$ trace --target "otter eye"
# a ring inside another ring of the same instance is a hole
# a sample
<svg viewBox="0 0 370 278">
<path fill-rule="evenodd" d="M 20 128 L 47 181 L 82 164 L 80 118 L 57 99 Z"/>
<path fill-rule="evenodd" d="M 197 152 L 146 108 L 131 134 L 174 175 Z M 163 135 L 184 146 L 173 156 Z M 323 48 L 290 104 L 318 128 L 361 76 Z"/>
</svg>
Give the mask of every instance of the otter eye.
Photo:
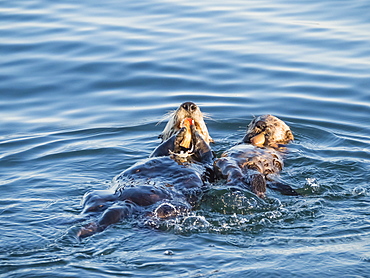
<svg viewBox="0 0 370 278">
<path fill-rule="evenodd" d="M 86 210 L 90 212 L 95 212 L 99 211 L 106 206 L 102 205 L 104 204 L 99 204 L 101 205 L 93 206 L 90 207 Z"/>
<path fill-rule="evenodd" d="M 255 126 L 260 129 L 263 130 L 266 128 L 266 123 L 263 121 L 260 121 L 256 122 Z"/>
</svg>

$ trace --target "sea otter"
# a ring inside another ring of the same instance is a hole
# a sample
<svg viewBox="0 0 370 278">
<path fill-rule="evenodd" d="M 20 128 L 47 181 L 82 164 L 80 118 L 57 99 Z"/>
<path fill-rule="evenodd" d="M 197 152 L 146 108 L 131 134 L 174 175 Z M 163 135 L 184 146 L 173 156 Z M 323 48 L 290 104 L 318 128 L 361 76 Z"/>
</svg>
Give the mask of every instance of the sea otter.
<svg viewBox="0 0 370 278">
<path fill-rule="evenodd" d="M 137 163 L 121 173 L 113 179 L 113 187 L 109 190 L 97 190 L 87 193 L 84 197 L 82 202 L 83 208 L 82 217 L 97 216 L 97 220 L 90 223 L 81 228 L 77 234 L 80 239 L 104 230 L 110 225 L 118 222 L 136 213 L 140 213 L 161 218 L 171 217 L 191 210 L 194 205 L 200 200 L 202 193 L 201 189 L 206 181 L 210 180 L 212 175 L 208 174 L 213 162 L 213 155 L 208 143 L 212 141 L 204 122 L 202 114 L 198 106 L 191 102 L 187 102 L 182 104 L 172 115 L 162 135 L 163 143 L 155 149 L 148 159 Z"/>
<path fill-rule="evenodd" d="M 184 118 L 192 118 L 194 121 L 195 128 L 198 130 L 199 134 L 203 137 L 205 142 L 210 144 L 214 140 L 209 136 L 208 130 L 204 121 L 204 114 L 201 112 L 199 107 L 195 103 L 191 102 L 186 102 L 181 104 L 178 109 L 170 113 L 170 118 L 163 131 L 159 136 L 163 141 L 168 139 L 175 134 L 181 129 L 181 124 Z"/>
<path fill-rule="evenodd" d="M 283 153 L 284 149 L 283 145 L 288 143 L 294 139 L 293 135 L 288 125 L 276 117 L 271 115 L 265 115 L 254 118 L 248 126 L 246 133 L 241 143 L 233 147 L 224 153 L 221 158 L 217 159 L 214 164 L 219 177 L 227 179 L 227 185 L 234 186 L 239 186 L 250 190 L 260 197 L 265 197 L 266 185 L 286 195 L 297 195 L 296 191 L 289 186 L 281 183 L 271 181 L 271 176 L 280 172 L 283 167 Z"/>
</svg>

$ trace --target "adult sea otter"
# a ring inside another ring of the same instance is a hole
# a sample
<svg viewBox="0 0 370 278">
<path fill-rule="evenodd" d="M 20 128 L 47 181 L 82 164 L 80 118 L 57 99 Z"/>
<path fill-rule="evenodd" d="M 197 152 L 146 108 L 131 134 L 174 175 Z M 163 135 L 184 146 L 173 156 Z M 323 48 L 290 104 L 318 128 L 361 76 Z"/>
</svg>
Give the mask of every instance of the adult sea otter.
<svg viewBox="0 0 370 278">
<path fill-rule="evenodd" d="M 170 117 L 163 131 L 159 136 L 164 141 L 168 139 L 175 134 L 180 130 L 183 119 L 188 118 L 193 118 L 195 127 L 203 138 L 206 143 L 210 143 L 214 140 L 209 136 L 208 130 L 204 121 L 204 114 L 201 112 L 199 107 L 195 103 L 191 102 L 186 102 L 181 104 L 178 109 L 170 113 Z"/>
<path fill-rule="evenodd" d="M 136 213 L 162 218 L 172 217 L 191 210 L 194 205 L 200 200 L 202 193 L 201 189 L 207 180 L 212 179 L 208 174 L 213 162 L 213 155 L 208 143 L 212 141 L 204 122 L 203 117 L 198 106 L 191 102 L 182 103 L 172 115 L 162 135 L 163 143 L 156 148 L 148 159 L 137 163 L 121 173 L 113 179 L 114 186 L 109 190 L 97 190 L 87 193 L 82 200 L 83 207 L 82 216 L 87 218 L 95 216 L 96 220 L 82 227 L 77 234 L 80 239 L 104 230 L 110 225 L 118 222 Z"/>
</svg>

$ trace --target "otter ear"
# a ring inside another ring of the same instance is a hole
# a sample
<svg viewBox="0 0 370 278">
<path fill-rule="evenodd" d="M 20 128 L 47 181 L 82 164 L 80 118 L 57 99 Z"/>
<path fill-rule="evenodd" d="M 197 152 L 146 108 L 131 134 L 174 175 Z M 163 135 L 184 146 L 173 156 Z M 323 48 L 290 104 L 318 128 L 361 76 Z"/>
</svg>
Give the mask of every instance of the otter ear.
<svg viewBox="0 0 370 278">
<path fill-rule="evenodd" d="M 287 143 L 290 141 L 294 140 L 294 137 L 291 131 L 292 130 L 287 130 L 286 133 L 286 137 Z"/>
</svg>

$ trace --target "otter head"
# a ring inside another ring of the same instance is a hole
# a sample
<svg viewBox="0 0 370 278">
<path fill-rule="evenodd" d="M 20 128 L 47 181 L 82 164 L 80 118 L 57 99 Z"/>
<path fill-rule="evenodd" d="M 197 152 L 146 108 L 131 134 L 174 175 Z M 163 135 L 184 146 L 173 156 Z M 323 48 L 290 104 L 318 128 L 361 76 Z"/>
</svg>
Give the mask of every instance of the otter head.
<svg viewBox="0 0 370 278">
<path fill-rule="evenodd" d="M 251 123 L 248 126 L 246 134 L 242 141 L 245 143 L 249 143 L 256 146 L 261 147 L 265 146 L 266 147 L 278 148 L 278 144 L 286 144 L 294 139 L 293 135 L 288 125 L 287 125 L 281 120 L 274 116 L 270 115 L 263 115 L 253 119 Z"/>
<path fill-rule="evenodd" d="M 184 120 L 188 118 L 192 119 L 195 127 L 199 133 L 207 143 L 213 142 L 213 140 L 210 136 L 207 128 L 203 118 L 203 115 L 199 108 L 195 103 L 191 102 L 185 102 L 180 105 L 178 109 L 171 113 L 169 120 L 163 131 L 159 136 L 162 140 L 162 141 L 166 141 L 168 139 L 180 130 L 183 126 Z"/>
<path fill-rule="evenodd" d="M 82 205 L 84 209 L 83 208 L 82 214 L 90 214 L 99 213 L 105 211 L 107 208 L 113 204 L 113 202 L 117 200 L 117 196 L 113 194 L 110 190 L 94 190 L 96 191 L 89 192 L 85 194 L 81 202 L 81 206 Z"/>
</svg>

